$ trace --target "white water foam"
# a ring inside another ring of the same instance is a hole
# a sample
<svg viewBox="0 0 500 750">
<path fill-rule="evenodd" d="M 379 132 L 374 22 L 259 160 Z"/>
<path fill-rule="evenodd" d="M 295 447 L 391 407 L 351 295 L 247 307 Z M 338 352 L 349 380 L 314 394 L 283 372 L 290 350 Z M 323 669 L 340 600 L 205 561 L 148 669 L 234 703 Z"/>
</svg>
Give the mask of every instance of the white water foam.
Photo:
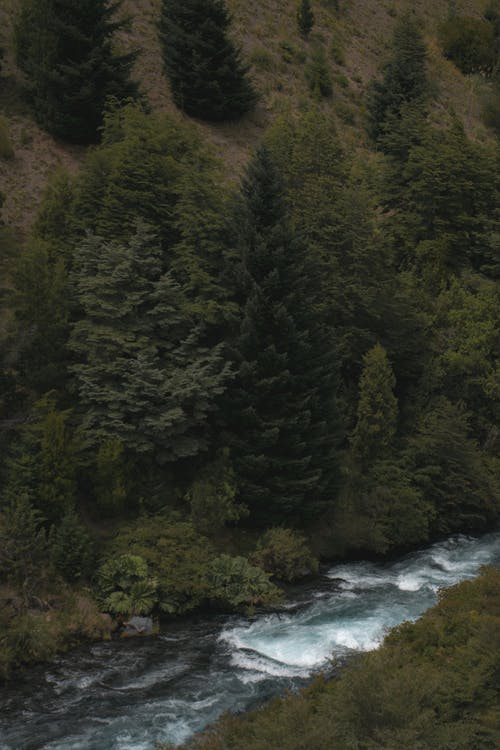
<svg viewBox="0 0 500 750">
<path fill-rule="evenodd" d="M 294 668 L 302 675 L 309 674 L 326 665 L 331 658 L 353 651 L 368 651 L 378 646 L 389 628 L 406 620 L 414 620 L 426 609 L 434 603 L 439 588 L 476 576 L 481 565 L 500 557 L 500 535 L 491 535 L 480 540 L 460 537 L 441 543 L 392 564 L 381 564 L 365 562 L 338 565 L 329 570 L 328 578 L 339 579 L 339 591 L 322 592 L 309 607 L 294 614 L 263 616 L 251 624 L 224 629 L 219 638 L 233 649 L 231 663 L 238 669 L 260 671 L 265 675 L 288 676 Z"/>
</svg>

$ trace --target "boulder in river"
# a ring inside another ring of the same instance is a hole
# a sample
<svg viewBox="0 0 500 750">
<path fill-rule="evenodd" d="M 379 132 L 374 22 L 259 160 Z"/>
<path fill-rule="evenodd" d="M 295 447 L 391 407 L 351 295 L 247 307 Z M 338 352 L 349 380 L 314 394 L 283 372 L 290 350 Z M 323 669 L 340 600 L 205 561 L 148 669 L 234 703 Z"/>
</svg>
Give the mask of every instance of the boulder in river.
<svg viewBox="0 0 500 750">
<path fill-rule="evenodd" d="M 153 620 L 151 617 L 144 617 L 134 616 L 124 623 L 124 629 L 122 633 L 122 637 L 126 637 L 145 636 L 153 634 L 154 629 Z"/>
</svg>

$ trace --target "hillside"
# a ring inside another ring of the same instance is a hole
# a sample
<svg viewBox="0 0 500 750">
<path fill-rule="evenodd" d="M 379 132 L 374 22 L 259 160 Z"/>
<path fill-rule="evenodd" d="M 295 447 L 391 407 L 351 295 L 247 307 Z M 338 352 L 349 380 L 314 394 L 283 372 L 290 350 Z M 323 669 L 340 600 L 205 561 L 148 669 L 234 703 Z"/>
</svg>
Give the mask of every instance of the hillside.
<svg viewBox="0 0 500 750">
<path fill-rule="evenodd" d="M 232 36 L 242 47 L 261 98 L 256 110 L 238 123 L 212 126 L 200 122 L 201 130 L 225 164 L 228 179 L 234 181 L 267 127 L 279 114 L 300 111 L 311 104 L 311 96 L 303 73 L 311 50 L 317 43 L 325 49 L 333 80 L 333 96 L 320 104 L 332 118 L 344 143 L 362 148 L 366 141 L 364 130 L 364 92 L 387 55 L 395 17 L 407 9 L 414 9 L 423 22 L 429 57 L 430 75 L 435 87 L 434 115 L 437 122 L 446 123 L 455 112 L 463 122 L 469 136 L 479 142 L 493 138 L 481 121 L 481 99 L 488 84 L 480 76 L 464 77 L 454 65 L 443 58 L 436 37 L 436 26 L 447 16 L 448 0 L 408 2 L 382 2 L 378 0 L 340 0 L 340 10 L 335 12 L 335 3 L 324 0 L 315 5 L 315 26 L 307 43 L 298 34 L 295 17 L 296 3 L 276 0 L 246 2 L 231 0 L 228 4 L 233 16 Z M 13 161 L 0 161 L 0 190 L 6 195 L 3 218 L 21 237 L 25 236 L 34 218 L 48 176 L 59 167 L 77 171 L 86 149 L 66 145 L 53 139 L 36 126 L 22 98 L 22 77 L 14 64 L 12 38 L 13 21 L 20 0 L 2 0 L 0 7 L 0 46 L 6 50 L 0 90 L 0 109 L 6 118 L 15 155 Z M 160 47 L 156 30 L 161 0 L 125 0 L 121 12 L 130 19 L 130 30 L 121 33 L 119 43 L 124 50 L 142 49 L 135 67 L 135 75 L 154 110 L 170 112 L 174 109 L 162 67 Z M 455 4 L 459 13 L 480 16 L 489 0 L 460 0 Z"/>
<path fill-rule="evenodd" d="M 280 586 L 316 573 L 321 559 L 387 558 L 454 534 L 479 534 L 496 528 L 500 517 L 499 378 L 500 170 L 498 139 L 500 0 L 383 3 L 372 0 L 314 0 L 314 26 L 299 35 L 295 3 L 230 1 L 231 25 L 222 0 L 125 0 L 113 20 L 105 0 L 25 0 L 17 45 L 26 81 L 14 64 L 13 28 L 19 1 L 1 0 L 0 151 L 0 603 L 0 677 L 86 637 L 101 637 L 132 615 L 175 617 L 202 610 L 245 612 L 280 601 Z M 169 82 L 163 74 L 158 27 L 161 8 Z M 227 26 L 251 69 L 252 85 L 227 35 Z M 208 121 L 191 118 L 176 109 L 174 101 Z M 23 94 L 28 86 L 37 109 L 31 112 Z M 35 120 L 69 142 L 53 138 L 36 125 Z"/>
</svg>

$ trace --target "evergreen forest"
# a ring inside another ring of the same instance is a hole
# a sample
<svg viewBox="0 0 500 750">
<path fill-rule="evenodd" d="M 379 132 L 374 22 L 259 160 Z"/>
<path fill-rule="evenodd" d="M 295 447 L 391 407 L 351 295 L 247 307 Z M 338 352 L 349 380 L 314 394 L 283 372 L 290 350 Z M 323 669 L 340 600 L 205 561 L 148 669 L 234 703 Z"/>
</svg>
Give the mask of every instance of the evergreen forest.
<svg viewBox="0 0 500 750">
<path fill-rule="evenodd" d="M 196 611 L 250 612 L 282 601 L 281 586 L 315 574 L 321 561 L 390 558 L 453 534 L 477 534 L 497 530 L 500 514 L 500 8 L 499 0 L 337 1 L 139 0 L 4 0 L 0 66 L 0 681 L 85 640 L 106 638 L 131 615 L 170 619 Z M 311 743 L 310 748 L 495 748 L 488 648 L 499 585 L 495 571 L 476 582 L 451 591 L 420 625 L 402 627 L 337 683 L 314 683 L 302 697 L 275 704 L 272 714 L 233 725 L 232 718 L 201 742 L 206 749 L 282 747 L 273 732 L 292 736 L 299 715 L 306 726 L 316 712 L 336 718 Z M 436 662 L 449 674 L 441 714 L 418 745 L 439 688 Z M 463 690 L 474 719 L 463 737 L 457 717 Z M 389 665 L 394 674 L 384 706 L 365 702 L 378 695 Z M 403 702 L 413 718 L 402 725 Z M 443 623 L 445 614 L 454 620 L 451 634 Z"/>
</svg>

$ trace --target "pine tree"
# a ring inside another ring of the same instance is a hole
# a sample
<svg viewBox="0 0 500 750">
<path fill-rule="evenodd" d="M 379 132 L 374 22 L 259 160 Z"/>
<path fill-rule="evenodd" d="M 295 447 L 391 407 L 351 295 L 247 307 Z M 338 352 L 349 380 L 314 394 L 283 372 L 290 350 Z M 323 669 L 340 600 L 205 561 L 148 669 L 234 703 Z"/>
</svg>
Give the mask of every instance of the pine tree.
<svg viewBox="0 0 500 750">
<path fill-rule="evenodd" d="M 415 18 L 406 13 L 397 22 L 394 31 L 391 57 L 384 67 L 382 80 L 373 82 L 369 91 L 368 101 L 369 119 L 369 133 L 377 143 L 389 127 L 393 128 L 400 116 L 404 105 L 423 102 L 427 90 L 426 59 L 426 50 L 423 38 Z"/>
<path fill-rule="evenodd" d="M 356 425 L 352 439 L 352 446 L 355 454 L 365 466 L 375 459 L 386 457 L 395 435 L 397 426 L 398 410 L 398 404 L 394 389 L 396 383 L 394 374 L 385 350 L 381 345 L 377 344 L 367 352 L 364 358 L 364 367 L 359 386 L 359 399 Z"/>
<path fill-rule="evenodd" d="M 112 45 L 113 35 L 123 26 L 122 22 L 113 20 L 121 2 L 108 4 L 105 0 L 24 0 L 16 28 L 16 48 L 18 65 L 27 76 L 28 91 L 37 121 L 53 135 L 75 143 L 89 143 L 97 140 L 106 101 L 109 97 L 124 100 L 137 95 L 137 85 L 130 80 L 131 68 L 136 57 L 136 52 L 120 55 L 114 54 Z"/>
<path fill-rule="evenodd" d="M 301 0 L 297 13 L 297 22 L 299 31 L 303 37 L 307 37 L 311 31 L 314 25 L 314 14 L 311 7 L 310 0 Z"/>
<path fill-rule="evenodd" d="M 129 241 L 113 242 L 92 235 L 81 243 L 77 251 L 74 276 L 76 295 L 83 312 L 82 318 L 75 324 L 69 344 L 77 359 L 73 369 L 83 413 L 83 426 L 90 445 L 98 446 L 107 440 L 117 440 L 132 453 L 154 455 L 159 464 L 200 453 L 207 447 L 207 416 L 214 407 L 214 398 L 222 393 L 227 374 L 219 346 L 208 349 L 201 344 L 202 334 L 194 319 L 186 313 L 182 291 L 171 275 L 162 271 L 162 252 L 159 242 L 142 225 Z"/>
<path fill-rule="evenodd" d="M 257 524 L 294 522 L 313 516 L 333 494 L 335 466 L 334 454 L 336 421 L 333 402 L 336 382 L 335 349 L 332 333 L 314 307 L 319 281 L 319 268 L 308 255 L 306 247 L 294 238 L 286 222 L 281 182 L 267 150 L 262 147 L 250 165 L 243 184 L 241 200 L 236 219 L 240 225 L 239 246 L 242 278 L 241 321 L 231 349 L 238 376 L 229 391 L 226 408 L 232 454 L 241 500 L 250 510 L 250 522 Z"/>
<path fill-rule="evenodd" d="M 227 36 L 230 17 L 223 0 L 163 0 L 160 31 L 163 48 L 165 68 L 170 81 L 174 100 L 178 107 L 189 115 L 213 121 L 236 119 L 253 107 L 256 100 L 256 94 L 247 78 L 248 68 L 242 63 L 240 53 Z"/>
</svg>

